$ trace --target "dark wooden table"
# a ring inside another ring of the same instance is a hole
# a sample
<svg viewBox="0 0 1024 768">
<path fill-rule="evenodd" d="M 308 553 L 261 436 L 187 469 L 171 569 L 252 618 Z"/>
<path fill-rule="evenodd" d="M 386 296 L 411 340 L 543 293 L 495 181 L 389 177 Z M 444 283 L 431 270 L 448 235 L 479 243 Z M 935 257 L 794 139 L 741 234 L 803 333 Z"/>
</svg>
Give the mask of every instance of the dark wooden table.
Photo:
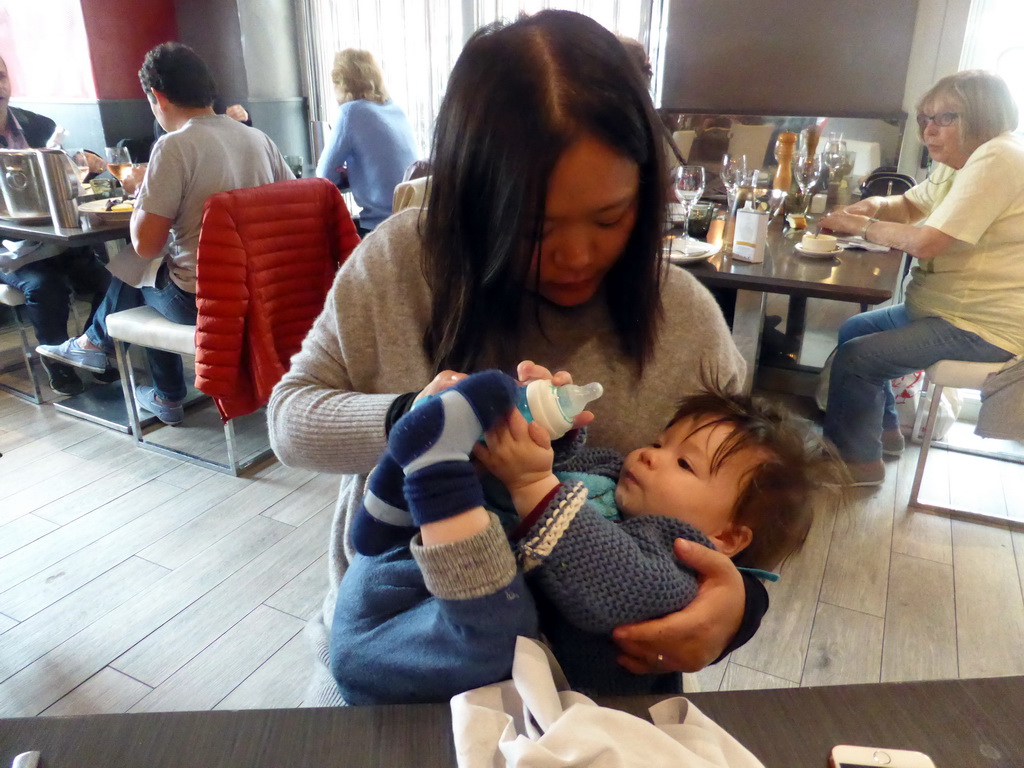
<svg viewBox="0 0 1024 768">
<path fill-rule="evenodd" d="M 356 708 L 167 713 L 0 720 L 0 764 L 7 766 L 21 752 L 38 749 L 42 754 L 42 768 L 96 768 L 102 766 L 145 766 L 149 768 L 308 768 L 432 766 L 455 766 L 448 705 L 416 705 Z M 769 768 L 825 768 L 830 748 L 839 743 L 920 750 L 932 756 L 938 768 L 1005 768 L 1024 766 L 1024 677 L 693 694 L 687 697 L 744 744 Z M 655 699 L 610 699 L 616 707 L 642 715 Z"/>
<path fill-rule="evenodd" d="M 876 305 L 892 298 L 902 272 L 902 252 L 891 250 L 879 253 L 860 250 L 844 250 L 837 256 L 825 259 L 805 256 L 794 249 L 799 238 L 783 233 L 780 220 L 770 227 L 764 262 L 756 264 L 739 261 L 727 253 L 720 252 L 706 261 L 682 266 L 708 287 L 736 290 L 736 306 L 733 324 L 733 339 L 747 363 L 746 392 L 751 390 L 760 349 L 767 295 L 772 293 L 790 296 L 786 333 L 797 344 L 803 333 L 803 321 L 807 299 L 816 298 L 850 302 L 860 305 Z"/>
<path fill-rule="evenodd" d="M 74 247 L 99 243 L 120 239 L 129 239 L 129 222 L 91 224 L 84 228 L 63 229 L 59 234 L 51 223 L 22 223 L 0 218 L 0 238 L 39 241 Z"/>
<path fill-rule="evenodd" d="M 130 236 L 129 222 L 101 223 L 92 216 L 83 216 L 80 221 L 87 225 L 81 228 L 56 230 L 51 223 L 22 223 L 0 218 L 0 239 L 7 238 L 55 243 L 67 247 L 75 247 L 95 244 L 116 240 L 127 240 Z M 88 387 L 83 393 L 53 403 L 56 410 L 123 432 L 130 432 L 130 423 L 120 384 L 116 382 L 111 384 Z M 155 421 L 155 417 L 150 416 L 144 421 L 147 425 Z M 98 199 L 98 196 L 87 196 L 80 200 Z"/>
</svg>

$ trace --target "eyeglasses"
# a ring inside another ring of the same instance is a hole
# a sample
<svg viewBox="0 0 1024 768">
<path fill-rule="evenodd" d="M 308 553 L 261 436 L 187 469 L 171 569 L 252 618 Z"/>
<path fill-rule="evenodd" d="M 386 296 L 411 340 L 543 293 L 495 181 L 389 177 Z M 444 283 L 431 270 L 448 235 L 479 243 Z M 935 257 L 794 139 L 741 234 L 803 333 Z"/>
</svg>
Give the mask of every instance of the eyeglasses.
<svg viewBox="0 0 1024 768">
<path fill-rule="evenodd" d="M 922 131 L 926 128 L 929 122 L 933 122 L 937 127 L 948 127 L 960 117 L 959 113 L 951 112 L 943 112 L 932 115 L 918 114 L 916 118 L 916 122 Z"/>
</svg>

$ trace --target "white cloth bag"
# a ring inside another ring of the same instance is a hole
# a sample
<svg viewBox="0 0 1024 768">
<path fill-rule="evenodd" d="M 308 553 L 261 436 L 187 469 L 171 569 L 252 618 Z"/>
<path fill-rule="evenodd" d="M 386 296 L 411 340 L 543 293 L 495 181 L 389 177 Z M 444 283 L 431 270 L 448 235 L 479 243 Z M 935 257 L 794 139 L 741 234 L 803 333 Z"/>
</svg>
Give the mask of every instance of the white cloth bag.
<svg viewBox="0 0 1024 768">
<path fill-rule="evenodd" d="M 534 640 L 518 637 L 511 679 L 460 694 L 451 700 L 454 738 L 459 768 L 557 768 L 583 765 L 593 768 L 648 768 L 652 766 L 685 766 L 689 768 L 764 768 L 763 764 L 741 744 L 684 698 L 678 696 L 661 701 L 649 710 L 653 724 L 627 713 L 597 705 L 589 698 L 570 689 L 560 668 L 547 647 Z"/>
</svg>

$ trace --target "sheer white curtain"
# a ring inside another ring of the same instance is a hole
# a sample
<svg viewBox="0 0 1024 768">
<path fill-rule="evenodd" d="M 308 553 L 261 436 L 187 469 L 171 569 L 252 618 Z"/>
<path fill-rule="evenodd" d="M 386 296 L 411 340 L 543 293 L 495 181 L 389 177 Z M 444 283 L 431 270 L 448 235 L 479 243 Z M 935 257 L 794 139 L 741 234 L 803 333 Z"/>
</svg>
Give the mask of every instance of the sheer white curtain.
<svg viewBox="0 0 1024 768">
<path fill-rule="evenodd" d="M 382 69 L 390 96 L 409 116 L 422 158 L 428 156 L 433 124 L 450 71 L 465 41 L 476 28 L 499 19 L 514 19 L 521 12 L 532 13 L 545 8 L 569 9 L 588 15 L 613 32 L 637 38 L 646 45 L 648 41 L 652 0 L 342 0 L 302 0 L 307 21 L 307 73 L 312 119 L 333 123 L 337 110 L 330 73 L 335 51 L 350 47 L 371 50 Z"/>
<path fill-rule="evenodd" d="M 1024 114 L 1024 41 L 1021 36 L 1021 31 L 1024 27 L 1024 3 L 1020 0 L 973 0 L 971 7 L 960 64 L 961 69 L 987 69 L 998 73 L 1006 80 L 1020 109 Z"/>
</svg>

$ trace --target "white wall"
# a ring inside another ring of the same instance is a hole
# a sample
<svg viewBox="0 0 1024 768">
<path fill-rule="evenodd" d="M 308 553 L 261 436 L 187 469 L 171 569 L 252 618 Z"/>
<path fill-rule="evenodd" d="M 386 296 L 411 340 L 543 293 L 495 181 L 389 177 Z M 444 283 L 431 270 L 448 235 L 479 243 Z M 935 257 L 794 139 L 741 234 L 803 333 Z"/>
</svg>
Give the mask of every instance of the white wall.
<svg viewBox="0 0 1024 768">
<path fill-rule="evenodd" d="M 926 172 L 920 167 L 921 145 L 914 120 L 916 104 L 921 95 L 939 79 L 958 70 L 972 0 L 919 0 L 918 11 L 904 95 L 904 109 L 909 116 L 901 154 L 900 171 L 914 176 L 920 180 L 924 178 Z"/>
</svg>

